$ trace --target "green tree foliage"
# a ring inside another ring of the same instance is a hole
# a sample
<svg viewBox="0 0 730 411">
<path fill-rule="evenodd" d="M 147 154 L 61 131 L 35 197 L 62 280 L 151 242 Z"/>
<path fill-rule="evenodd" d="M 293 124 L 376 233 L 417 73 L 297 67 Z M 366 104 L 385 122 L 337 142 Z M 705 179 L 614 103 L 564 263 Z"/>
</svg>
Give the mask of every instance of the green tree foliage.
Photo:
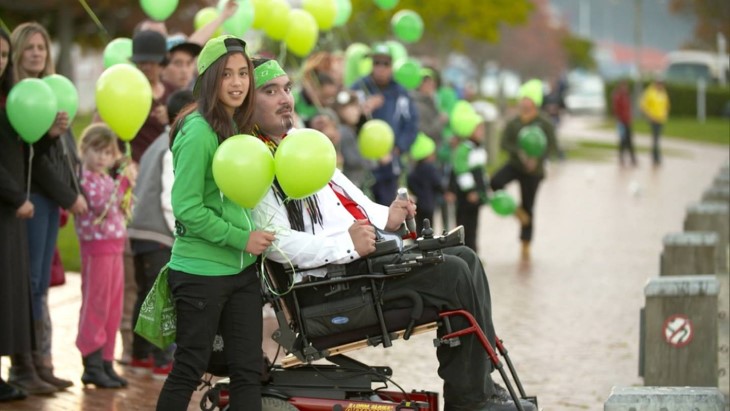
<svg viewBox="0 0 730 411">
<path fill-rule="evenodd" d="M 596 68 L 596 62 L 593 56 L 593 42 L 589 40 L 566 32 L 562 38 L 562 45 L 565 51 L 569 67 L 574 68 L 581 68 L 589 70 L 592 70 Z"/>
<path fill-rule="evenodd" d="M 730 1 L 726 0 L 671 0 L 669 6 L 671 11 L 678 14 L 690 12 L 694 13 L 697 17 L 697 21 L 694 32 L 695 39 L 692 46 L 708 49 L 716 50 L 716 43 L 717 33 L 723 33 L 726 39 L 730 40 Z"/>
<path fill-rule="evenodd" d="M 353 10 L 352 16 L 348 24 L 348 29 L 355 39 L 366 42 L 391 36 L 390 19 L 398 10 L 407 9 L 417 12 L 424 21 L 425 31 L 420 43 L 446 43 L 454 49 L 463 50 L 468 39 L 490 42 L 498 42 L 501 24 L 516 25 L 526 22 L 534 6 L 531 0 L 473 0 L 443 1 L 401 0 L 394 10 L 380 10 L 372 0 L 352 0 Z"/>
</svg>

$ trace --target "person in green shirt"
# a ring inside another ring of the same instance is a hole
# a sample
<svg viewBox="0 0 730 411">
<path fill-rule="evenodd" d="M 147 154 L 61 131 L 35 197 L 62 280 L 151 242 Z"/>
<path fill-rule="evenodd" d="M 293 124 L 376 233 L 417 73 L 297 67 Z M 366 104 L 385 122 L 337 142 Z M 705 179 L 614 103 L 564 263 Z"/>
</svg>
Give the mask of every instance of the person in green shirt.
<svg viewBox="0 0 730 411">
<path fill-rule="evenodd" d="M 505 126 L 501 141 L 501 147 L 509 156 L 507 161 L 492 177 L 490 186 L 493 191 L 501 190 L 510 182 L 517 180 L 520 185 L 521 206 L 514 212 L 520 223 L 521 257 L 523 261 L 530 261 L 530 245 L 532 240 L 535 217 L 533 211 L 537 193 L 540 184 L 545 175 L 545 162 L 549 155 L 557 156 L 558 150 L 553 123 L 545 114 L 540 112 L 543 95 L 541 81 L 533 79 L 525 83 L 520 90 L 520 99 L 518 105 L 519 114 L 510 120 Z M 521 132 L 531 127 L 538 127 L 544 135 L 544 149 L 538 156 L 526 151 L 520 140 Z"/>
<path fill-rule="evenodd" d="M 255 260 L 275 240 L 273 233 L 256 230 L 249 210 L 237 205 L 221 192 L 213 179 L 212 162 L 216 149 L 228 137 L 250 131 L 254 103 L 253 66 L 245 51 L 246 42 L 233 36 L 220 36 L 208 41 L 201 52 L 197 64 L 199 75 L 194 89 L 195 103 L 183 109 L 170 131 L 175 179 L 172 188 L 172 206 L 175 219 L 175 239 L 168 268 L 168 280 L 177 313 L 176 348 L 173 367 L 158 398 L 157 411 L 187 410 L 191 396 L 207 367 L 217 332 L 225 343 L 227 364 L 231 381 L 230 390 L 231 410 L 261 410 L 260 374 L 262 369 L 262 304 Z"/>
</svg>

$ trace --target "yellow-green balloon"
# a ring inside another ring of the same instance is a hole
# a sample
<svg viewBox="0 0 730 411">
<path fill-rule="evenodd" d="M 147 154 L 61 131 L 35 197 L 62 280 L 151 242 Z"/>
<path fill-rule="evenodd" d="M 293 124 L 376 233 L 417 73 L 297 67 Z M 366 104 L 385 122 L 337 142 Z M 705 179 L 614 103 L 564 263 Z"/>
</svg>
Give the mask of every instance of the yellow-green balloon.
<svg viewBox="0 0 730 411">
<path fill-rule="evenodd" d="M 123 141 L 131 141 L 136 135 L 146 120 L 150 112 L 152 101 L 152 91 L 149 81 L 141 71 L 132 65 L 115 65 L 105 70 L 96 82 L 96 101 L 98 110 L 101 117 Z"/>
<path fill-rule="evenodd" d="M 312 51 L 318 40 L 319 32 L 315 18 L 307 11 L 300 9 L 292 9 L 289 14 L 289 27 L 286 36 L 284 40 L 289 50 L 296 55 L 300 57 L 305 57 Z"/>
<path fill-rule="evenodd" d="M 131 64 L 130 60 L 129 60 L 132 54 L 132 41 L 130 38 L 117 38 L 108 43 L 103 52 L 103 64 L 105 69 L 117 64 Z"/>
<path fill-rule="evenodd" d="M 394 132 L 388 123 L 379 119 L 373 119 L 364 123 L 359 132 L 358 137 L 358 146 L 363 157 L 368 159 L 377 160 L 382 158 L 391 153 L 395 140 Z"/>
<path fill-rule="evenodd" d="M 286 136 L 278 146 L 274 157 L 276 178 L 285 194 L 291 199 L 302 199 L 314 194 L 327 185 L 334 174 L 336 166 L 336 150 L 329 138 L 317 130 L 304 128 L 296 130 Z"/>
<path fill-rule="evenodd" d="M 236 135 L 230 137 L 220 144 L 213 157 L 212 166 L 213 177 L 218 187 L 224 195 L 242 207 L 247 208 L 254 208 L 264 197 L 270 188 L 274 178 L 274 160 L 270 150 L 262 141 L 252 135 Z M 241 179 L 245 176 L 245 182 Z"/>
<path fill-rule="evenodd" d="M 177 7 L 178 5 L 178 0 L 140 0 L 140 5 L 143 10 L 152 20 L 163 21 L 170 17 Z"/>
<path fill-rule="evenodd" d="M 275 40 L 283 40 L 286 36 L 289 26 L 289 20 L 290 6 L 286 0 L 271 0 L 268 5 L 268 16 L 263 27 L 265 33 L 271 38 Z"/>
<path fill-rule="evenodd" d="M 263 29 L 265 23 L 269 15 L 268 6 L 269 0 L 252 0 L 252 4 L 254 11 L 254 16 L 252 26 L 255 29 Z"/>
<path fill-rule="evenodd" d="M 50 86 L 38 78 L 25 78 L 12 87 L 8 95 L 6 104 L 7 116 L 12 126 L 24 141 L 31 144 L 39 140 L 50 128 L 54 122 L 58 111 L 56 98 Z"/>
<path fill-rule="evenodd" d="M 303 9 L 309 12 L 315 19 L 319 30 L 326 31 L 332 28 L 335 22 L 335 19 L 337 15 L 337 6 L 335 0 L 303 0 L 302 5 Z"/>
<path fill-rule="evenodd" d="M 194 18 L 194 28 L 197 30 L 203 27 L 209 23 L 214 20 L 219 16 L 219 12 L 216 8 L 212 7 L 206 7 L 199 10 L 196 14 Z M 217 37 L 223 34 L 223 30 L 220 28 L 218 28 L 211 37 Z"/>
</svg>

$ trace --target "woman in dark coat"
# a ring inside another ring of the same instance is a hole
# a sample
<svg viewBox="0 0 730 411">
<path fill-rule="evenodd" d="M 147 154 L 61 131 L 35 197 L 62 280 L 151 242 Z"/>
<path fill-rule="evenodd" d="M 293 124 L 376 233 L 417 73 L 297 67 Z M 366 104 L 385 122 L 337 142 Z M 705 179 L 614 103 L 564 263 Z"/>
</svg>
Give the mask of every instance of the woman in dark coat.
<svg viewBox="0 0 730 411">
<path fill-rule="evenodd" d="M 10 36 L 0 28 L 0 356 L 10 355 L 31 351 L 31 320 L 29 258 L 28 254 L 25 219 L 32 217 L 34 209 L 25 192 L 26 171 L 24 161 L 24 144 L 10 124 L 6 112 L 6 99 L 12 84 L 12 68 L 10 62 Z M 25 398 L 25 392 L 8 384 L 0 376 L 0 402 Z"/>
</svg>

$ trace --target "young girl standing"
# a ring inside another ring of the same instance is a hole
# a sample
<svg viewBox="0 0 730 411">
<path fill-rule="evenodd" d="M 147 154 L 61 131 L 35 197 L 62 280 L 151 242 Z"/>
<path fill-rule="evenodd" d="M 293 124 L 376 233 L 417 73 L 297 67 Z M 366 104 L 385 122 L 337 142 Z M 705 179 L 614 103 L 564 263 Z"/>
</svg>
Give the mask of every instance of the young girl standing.
<svg viewBox="0 0 730 411">
<path fill-rule="evenodd" d="M 275 240 L 272 233 L 255 231 L 249 210 L 236 205 L 221 192 L 213 179 L 212 160 L 217 147 L 228 137 L 250 131 L 253 108 L 252 64 L 245 52 L 245 42 L 233 36 L 220 36 L 207 42 L 198 58 L 197 66 L 199 74 L 194 89 L 196 103 L 180 112 L 171 130 L 171 145 L 175 178 L 172 189 L 172 207 L 176 222 L 176 235 L 169 264 L 168 283 L 172 292 L 177 314 L 176 348 L 173 367 L 164 385 L 157 404 L 157 410 L 168 411 L 187 410 L 191 396 L 207 367 L 216 333 L 219 329 L 225 343 L 226 359 L 231 379 L 230 392 L 230 410 L 261 411 L 262 327 L 262 302 L 254 260 Z"/>
<path fill-rule="evenodd" d="M 85 129 L 80 140 L 80 149 L 83 166 L 81 185 L 88 198 L 89 211 L 76 216 L 75 223 L 82 259 L 82 300 L 76 344 L 83 357 L 84 371 L 81 380 L 84 385 L 91 384 L 104 388 L 116 388 L 128 385 L 127 381 L 116 374 L 112 366 L 116 336 L 121 321 L 124 283 L 123 252 L 126 237 L 125 212 L 121 206 L 125 191 L 132 182 L 133 166 L 127 166 L 115 181 L 107 172 L 119 156 L 116 136 L 106 124 L 96 122 Z"/>
</svg>

